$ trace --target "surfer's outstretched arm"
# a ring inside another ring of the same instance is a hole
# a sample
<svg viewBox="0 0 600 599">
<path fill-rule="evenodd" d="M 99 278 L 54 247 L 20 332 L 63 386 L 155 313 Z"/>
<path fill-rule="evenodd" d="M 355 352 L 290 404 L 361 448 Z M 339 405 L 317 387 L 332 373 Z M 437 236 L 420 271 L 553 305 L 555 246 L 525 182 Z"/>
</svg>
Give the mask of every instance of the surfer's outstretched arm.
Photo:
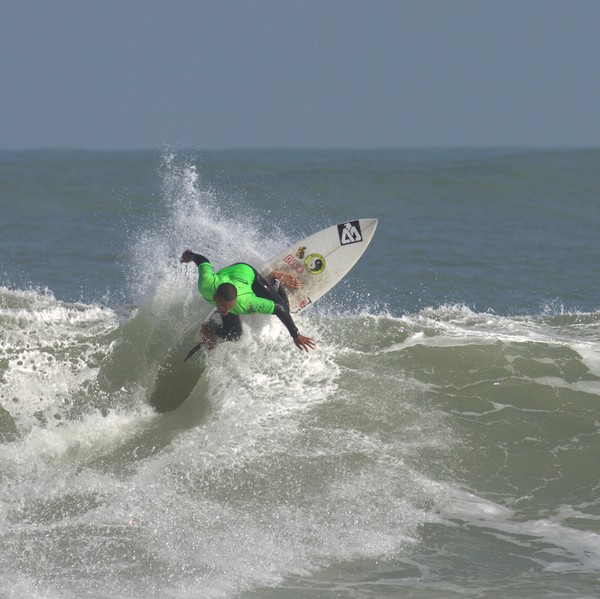
<svg viewBox="0 0 600 599">
<path fill-rule="evenodd" d="M 299 334 L 298 330 L 289 312 L 285 307 L 278 303 L 275 303 L 273 314 L 278 317 L 290 333 L 296 346 L 301 350 L 307 351 L 310 349 L 315 349 L 316 345 L 313 339 Z"/>
<path fill-rule="evenodd" d="M 188 263 L 193 261 L 197 266 L 201 264 L 206 262 L 210 262 L 206 257 L 200 254 L 197 254 L 187 248 L 183 253 L 180 259 L 180 263 Z"/>
<path fill-rule="evenodd" d="M 257 297 L 269 300 L 269 305 L 273 305 L 273 312 L 287 329 L 293 339 L 296 346 L 301 350 L 307 351 L 316 347 L 314 340 L 299 334 L 298 330 L 289 311 L 289 304 L 285 292 L 281 289 L 277 292 L 273 287 L 271 282 L 267 280 L 251 266 L 255 274 L 255 279 L 252 288 Z M 280 281 L 287 286 L 297 289 L 300 285 L 299 281 L 294 277 L 278 271 L 272 271 L 269 277 L 271 280 L 280 277 Z M 271 309 L 256 310 L 265 313 L 270 313 Z"/>
</svg>

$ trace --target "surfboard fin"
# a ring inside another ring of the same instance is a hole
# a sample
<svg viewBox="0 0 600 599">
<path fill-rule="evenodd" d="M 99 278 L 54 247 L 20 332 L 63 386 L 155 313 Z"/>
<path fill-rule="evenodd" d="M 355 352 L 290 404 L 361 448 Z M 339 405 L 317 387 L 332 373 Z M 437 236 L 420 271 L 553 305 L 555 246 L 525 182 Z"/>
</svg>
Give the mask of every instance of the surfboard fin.
<svg viewBox="0 0 600 599">
<path fill-rule="evenodd" d="M 190 358 L 205 345 L 204 341 L 201 341 L 190 350 L 186 356 L 184 360 L 184 362 L 188 360 Z"/>
</svg>

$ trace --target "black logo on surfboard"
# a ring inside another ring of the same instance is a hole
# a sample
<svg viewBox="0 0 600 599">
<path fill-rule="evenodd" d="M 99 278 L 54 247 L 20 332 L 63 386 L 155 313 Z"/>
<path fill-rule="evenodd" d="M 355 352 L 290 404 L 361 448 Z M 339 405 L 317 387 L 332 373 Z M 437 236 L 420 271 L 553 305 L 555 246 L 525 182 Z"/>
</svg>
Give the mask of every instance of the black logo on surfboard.
<svg viewBox="0 0 600 599">
<path fill-rule="evenodd" d="M 355 220 L 337 225 L 341 245 L 346 245 L 364 241 L 363 240 L 361 229 L 359 220 Z"/>
</svg>

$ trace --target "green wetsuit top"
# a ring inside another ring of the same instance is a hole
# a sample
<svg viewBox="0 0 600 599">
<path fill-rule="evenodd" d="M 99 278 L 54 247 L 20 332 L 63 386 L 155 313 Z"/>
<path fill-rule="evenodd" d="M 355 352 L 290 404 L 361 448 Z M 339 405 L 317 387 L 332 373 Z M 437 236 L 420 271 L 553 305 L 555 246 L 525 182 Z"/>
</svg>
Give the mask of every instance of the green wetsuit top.
<svg viewBox="0 0 600 599">
<path fill-rule="evenodd" d="M 203 298 L 212 305 L 217 306 L 214 297 L 218 287 L 223 283 L 231 283 L 236 287 L 237 293 L 236 303 L 230 313 L 235 315 L 256 313 L 273 314 L 282 322 L 294 339 L 300 334 L 289 312 L 289 307 L 271 299 L 261 297 L 254 292 L 253 285 L 256 278 L 261 276 L 249 265 L 242 263 L 235 264 L 224 268 L 215 273 L 213 267 L 205 256 L 191 252 L 191 258 L 198 268 L 198 289 Z"/>
<path fill-rule="evenodd" d="M 237 301 L 230 313 L 237 314 L 249 314 L 254 313 L 273 314 L 275 310 L 275 302 L 268 299 L 257 297 L 251 287 L 255 278 L 255 272 L 249 265 L 241 263 L 232 265 L 224 268 L 215 273 L 210 262 L 203 262 L 198 265 L 198 289 L 203 298 L 212 305 L 216 307 L 214 296 L 219 285 L 226 283 L 232 283 L 237 288 Z"/>
</svg>

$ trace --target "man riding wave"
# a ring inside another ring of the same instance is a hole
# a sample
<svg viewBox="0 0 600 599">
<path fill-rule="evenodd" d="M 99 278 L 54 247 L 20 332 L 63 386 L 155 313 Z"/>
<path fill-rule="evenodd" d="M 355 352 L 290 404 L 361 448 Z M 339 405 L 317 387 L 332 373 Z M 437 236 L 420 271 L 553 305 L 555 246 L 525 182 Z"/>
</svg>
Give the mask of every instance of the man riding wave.
<svg viewBox="0 0 600 599">
<path fill-rule="evenodd" d="M 288 299 L 283 286 L 298 290 L 300 283 L 296 277 L 279 271 L 270 272 L 268 279 L 264 277 L 250 265 L 243 263 L 237 263 L 215 272 L 209 259 L 188 249 L 184 251 L 180 259 L 182 263 L 194 262 L 198 268 L 198 289 L 203 298 L 217 308 L 217 313 L 201 326 L 201 334 L 205 345 L 210 349 L 215 347 L 218 338 L 226 340 L 238 340 L 242 333 L 241 321 L 239 315 L 257 313 L 276 315 L 287 329 L 297 347 L 301 350 L 307 351 L 316 347 L 314 340 L 299 333 L 290 314 Z"/>
</svg>

